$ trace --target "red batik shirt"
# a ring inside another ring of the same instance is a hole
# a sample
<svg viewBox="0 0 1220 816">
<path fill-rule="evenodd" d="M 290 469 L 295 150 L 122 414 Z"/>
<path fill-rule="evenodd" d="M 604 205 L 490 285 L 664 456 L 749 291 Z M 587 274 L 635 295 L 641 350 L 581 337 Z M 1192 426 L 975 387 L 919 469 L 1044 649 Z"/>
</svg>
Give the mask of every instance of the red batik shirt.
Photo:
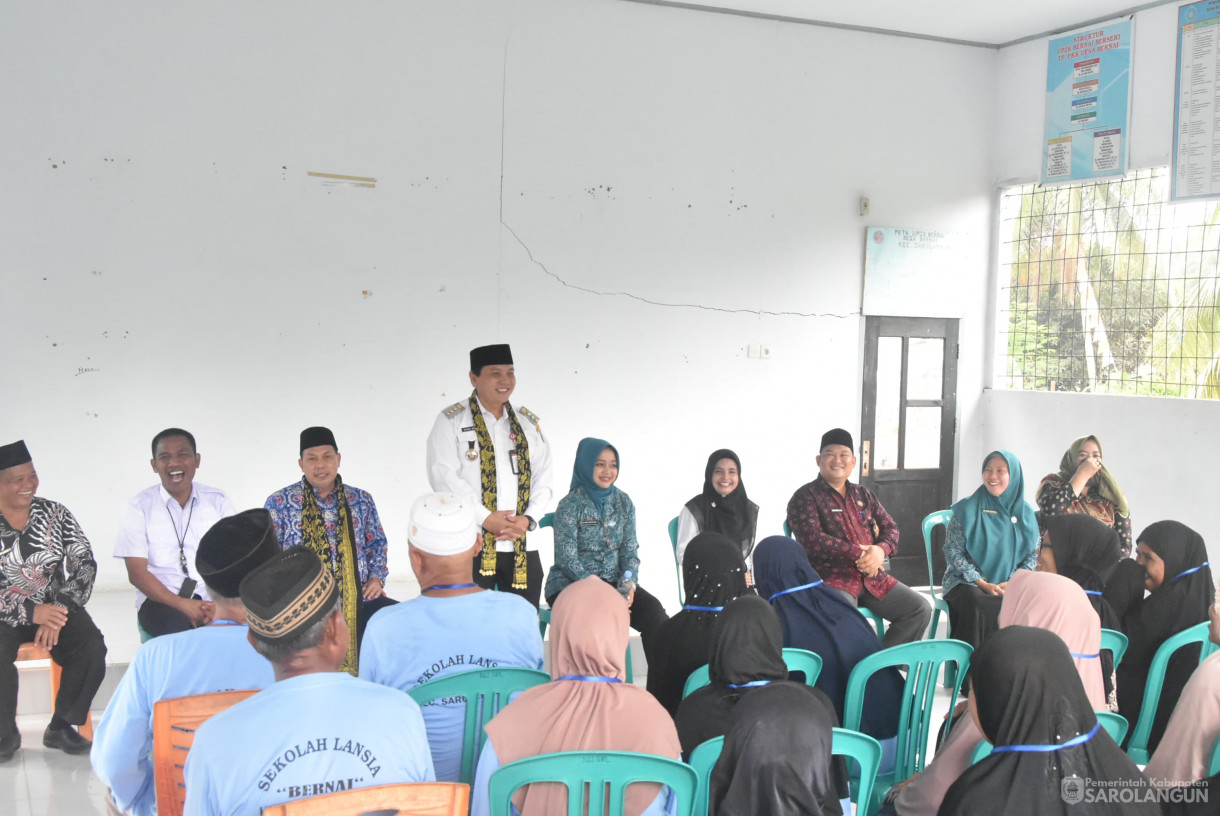
<svg viewBox="0 0 1220 816">
<path fill-rule="evenodd" d="M 899 536 L 898 526 L 870 490 L 848 481 L 843 497 L 819 475 L 817 479 L 799 488 L 790 500 L 787 509 L 787 519 L 793 535 L 802 545 L 807 553 L 811 564 L 826 584 L 849 593 L 854 598 L 858 598 L 862 586 L 876 597 L 883 598 L 898 582 L 894 577 L 883 571 L 866 579 L 856 566 L 856 562 L 870 545 L 879 545 L 889 557 L 896 553 Z"/>
</svg>

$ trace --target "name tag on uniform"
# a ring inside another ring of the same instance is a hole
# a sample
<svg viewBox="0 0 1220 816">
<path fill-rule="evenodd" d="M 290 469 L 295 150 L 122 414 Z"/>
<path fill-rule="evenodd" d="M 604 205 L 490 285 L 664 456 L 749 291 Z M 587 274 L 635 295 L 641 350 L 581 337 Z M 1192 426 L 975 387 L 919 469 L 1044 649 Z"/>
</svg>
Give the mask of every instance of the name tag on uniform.
<svg viewBox="0 0 1220 816">
<path fill-rule="evenodd" d="M 466 432 L 475 431 L 476 429 L 474 425 L 466 427 L 461 428 L 461 432 Z"/>
<path fill-rule="evenodd" d="M 842 509 L 838 508 L 831 508 L 830 512 L 835 513 L 842 513 L 843 511 Z"/>
<path fill-rule="evenodd" d="M 998 512 L 994 510 L 986 509 L 984 508 L 982 512 L 993 515 L 998 515 Z"/>
<path fill-rule="evenodd" d="M 580 526 L 593 526 L 598 524 L 598 520 L 583 520 L 579 522 Z"/>
</svg>

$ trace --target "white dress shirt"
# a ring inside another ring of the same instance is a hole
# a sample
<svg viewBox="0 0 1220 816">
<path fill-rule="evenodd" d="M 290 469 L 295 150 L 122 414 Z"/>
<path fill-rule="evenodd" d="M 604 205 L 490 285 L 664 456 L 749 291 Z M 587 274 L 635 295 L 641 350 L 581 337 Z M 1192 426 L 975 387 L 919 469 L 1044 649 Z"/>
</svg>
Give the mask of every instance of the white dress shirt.
<svg viewBox="0 0 1220 816">
<path fill-rule="evenodd" d="M 429 483 L 433 491 L 450 492 L 470 500 L 476 511 L 476 518 L 480 525 L 493 510 L 508 510 L 515 513 L 517 506 L 517 477 L 512 468 L 512 456 L 516 444 L 510 440 L 511 426 L 507 409 L 499 420 L 478 403 L 495 451 L 497 483 L 497 508 L 483 508 L 477 437 L 468 398 L 461 403 L 463 409 L 449 414 L 448 408 L 439 414 L 428 439 L 426 459 Z M 530 497 L 525 514 L 538 521 L 545 512 L 552 498 L 551 479 L 552 468 L 549 447 L 539 427 L 522 412 L 526 409 L 514 409 L 528 443 L 531 474 Z M 498 541 L 497 552 L 512 552 L 513 541 Z M 527 536 L 527 549 L 536 550 L 537 546 Z M 466 454 L 471 449 L 476 454 L 472 461 Z"/>
<path fill-rule="evenodd" d="M 179 540 L 186 560 L 188 573 L 197 583 L 196 593 L 206 600 L 211 600 L 195 566 L 195 555 L 200 538 L 218 519 L 236 514 L 235 507 L 224 492 L 196 481 L 184 508 L 159 484 L 141 491 L 129 501 L 122 512 L 114 553 L 115 558 L 135 557 L 148 559 L 148 571 L 173 593 L 178 593 L 184 579 L 181 567 Z M 136 589 L 136 607 L 140 608 L 147 596 Z"/>
</svg>

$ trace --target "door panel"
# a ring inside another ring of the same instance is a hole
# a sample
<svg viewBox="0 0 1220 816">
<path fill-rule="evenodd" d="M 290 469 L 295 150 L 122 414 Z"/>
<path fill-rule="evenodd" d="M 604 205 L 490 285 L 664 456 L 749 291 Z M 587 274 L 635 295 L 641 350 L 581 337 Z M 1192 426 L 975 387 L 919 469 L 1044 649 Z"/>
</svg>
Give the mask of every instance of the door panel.
<svg viewBox="0 0 1220 816">
<path fill-rule="evenodd" d="M 889 571 L 906 584 L 920 586 L 927 584 L 927 559 L 921 531 L 922 519 L 930 512 L 951 506 L 956 425 L 957 319 L 867 317 L 866 328 L 860 457 L 860 482 L 874 492 L 899 525 L 900 536 L 897 554 L 890 559 Z M 942 529 L 938 528 L 934 542 L 934 580 L 938 582 L 943 574 Z"/>
</svg>

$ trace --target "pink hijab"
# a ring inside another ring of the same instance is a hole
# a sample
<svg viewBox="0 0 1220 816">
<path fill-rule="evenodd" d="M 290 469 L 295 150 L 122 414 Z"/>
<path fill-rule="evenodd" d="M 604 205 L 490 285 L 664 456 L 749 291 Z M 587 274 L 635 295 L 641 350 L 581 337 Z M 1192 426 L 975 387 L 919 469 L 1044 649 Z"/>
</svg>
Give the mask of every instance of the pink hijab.
<svg viewBox="0 0 1220 816">
<path fill-rule="evenodd" d="M 615 588 L 596 577 L 589 577 L 565 587 L 553 605 L 550 663 L 553 682 L 527 690 L 488 723 L 485 730 L 502 765 L 539 754 L 578 750 L 609 750 L 648 753 L 679 760 L 681 748 L 675 726 L 668 712 L 644 689 L 622 682 L 603 682 L 559 679 L 571 675 L 624 679 L 628 640 L 628 608 Z M 567 790 L 562 784 L 542 783 L 525 787 L 512 797 L 517 810 L 534 816 L 567 816 Z M 627 816 L 639 816 L 661 792 L 658 784 L 638 783 L 627 788 L 624 811 Z"/>
<path fill-rule="evenodd" d="M 999 617 L 999 627 L 1018 625 L 1047 629 L 1063 639 L 1071 652 L 1089 698 L 1095 710 L 1106 710 L 1106 700 L 1100 659 L 1075 656 L 1096 654 L 1100 652 L 1101 627 L 1099 618 L 1081 587 L 1072 580 L 1055 574 L 1018 570 L 1008 582 Z M 895 805 L 900 816 L 935 816 L 948 789 L 969 766 L 974 749 L 984 738 L 970 716 L 961 716 L 929 765 L 900 790 Z"/>
</svg>

